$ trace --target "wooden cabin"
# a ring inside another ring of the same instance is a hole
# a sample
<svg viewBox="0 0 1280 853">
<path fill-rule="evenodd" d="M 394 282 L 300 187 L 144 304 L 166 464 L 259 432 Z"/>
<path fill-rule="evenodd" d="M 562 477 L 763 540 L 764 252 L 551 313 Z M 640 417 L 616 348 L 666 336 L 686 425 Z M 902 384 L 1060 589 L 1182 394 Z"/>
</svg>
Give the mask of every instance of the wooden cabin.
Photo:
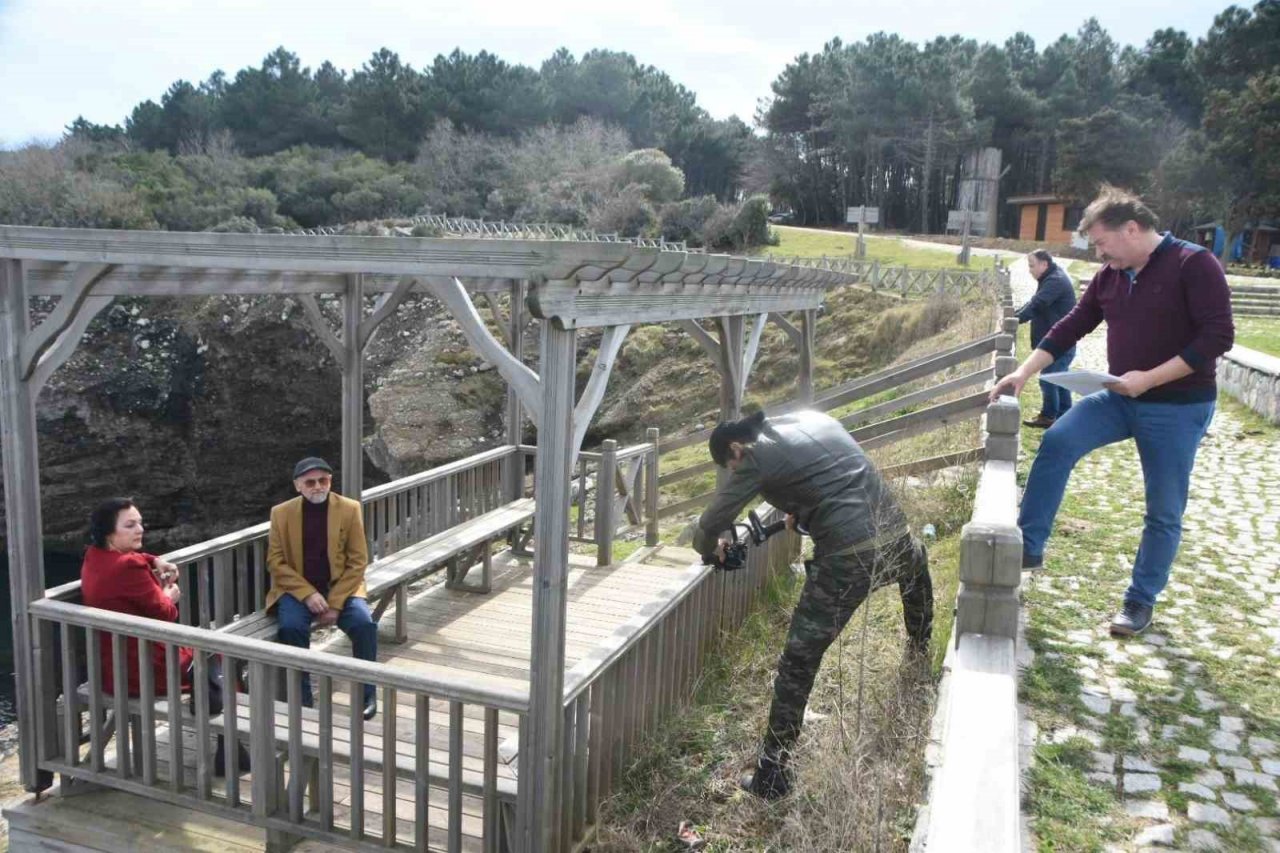
<svg viewBox="0 0 1280 853">
<path fill-rule="evenodd" d="M 1048 245 L 1070 245 L 1084 207 L 1073 200 L 1052 194 L 1033 195 L 1010 197 L 1006 202 L 1018 207 L 1018 224 L 1017 239 Z"/>
</svg>

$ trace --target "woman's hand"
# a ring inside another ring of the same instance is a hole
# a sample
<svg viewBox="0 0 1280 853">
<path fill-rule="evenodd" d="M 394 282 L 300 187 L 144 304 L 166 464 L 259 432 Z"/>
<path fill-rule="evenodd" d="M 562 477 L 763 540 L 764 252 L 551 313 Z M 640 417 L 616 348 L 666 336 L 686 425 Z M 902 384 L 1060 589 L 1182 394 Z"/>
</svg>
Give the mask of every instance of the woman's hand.
<svg viewBox="0 0 1280 853">
<path fill-rule="evenodd" d="M 164 586 L 162 590 L 164 594 L 168 596 L 171 602 L 176 604 L 181 599 L 181 588 L 175 583 L 169 583 L 168 585 Z"/>
<path fill-rule="evenodd" d="M 157 558 L 153 564 L 152 568 L 153 572 L 163 587 L 178 580 L 178 567 L 174 564 Z"/>
</svg>

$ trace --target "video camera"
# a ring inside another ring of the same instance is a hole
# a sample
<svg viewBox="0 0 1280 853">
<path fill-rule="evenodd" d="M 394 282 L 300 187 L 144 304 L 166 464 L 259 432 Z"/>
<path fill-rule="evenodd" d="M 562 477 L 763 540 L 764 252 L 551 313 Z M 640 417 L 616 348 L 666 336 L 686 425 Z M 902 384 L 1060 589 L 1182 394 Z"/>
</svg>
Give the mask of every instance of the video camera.
<svg viewBox="0 0 1280 853">
<path fill-rule="evenodd" d="M 735 571 L 746 567 L 747 547 L 749 543 L 757 546 L 763 544 L 766 540 L 786 527 L 785 518 L 765 526 L 754 511 L 749 511 L 746 523 L 736 523 L 729 528 L 731 540 L 724 548 L 725 555 L 723 561 L 719 561 L 714 554 L 703 557 L 703 565 L 712 565 L 723 571 Z M 739 536 L 739 528 L 742 528 L 742 537 Z"/>
</svg>

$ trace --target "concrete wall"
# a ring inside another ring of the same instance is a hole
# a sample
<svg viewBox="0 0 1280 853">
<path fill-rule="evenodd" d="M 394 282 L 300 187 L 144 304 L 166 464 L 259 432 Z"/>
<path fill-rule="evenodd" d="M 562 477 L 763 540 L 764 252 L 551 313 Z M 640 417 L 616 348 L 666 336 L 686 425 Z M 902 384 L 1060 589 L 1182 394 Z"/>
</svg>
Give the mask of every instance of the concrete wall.
<svg viewBox="0 0 1280 853">
<path fill-rule="evenodd" d="M 1280 424 L 1280 358 L 1237 345 L 1218 361 L 1217 376 L 1220 387 L 1271 422 Z"/>
</svg>

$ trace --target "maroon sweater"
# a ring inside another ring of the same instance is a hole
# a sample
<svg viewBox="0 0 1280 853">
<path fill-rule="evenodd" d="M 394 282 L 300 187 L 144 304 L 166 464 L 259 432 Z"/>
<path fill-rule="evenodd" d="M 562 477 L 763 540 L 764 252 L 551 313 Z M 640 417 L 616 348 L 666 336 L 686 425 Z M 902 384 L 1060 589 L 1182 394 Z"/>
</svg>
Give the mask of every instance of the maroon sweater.
<svg viewBox="0 0 1280 853">
<path fill-rule="evenodd" d="M 1194 369 L 1192 374 L 1150 390 L 1136 399 L 1146 402 L 1194 403 L 1216 400 L 1216 359 L 1233 346 L 1234 332 L 1229 290 L 1221 264 L 1200 246 L 1166 235 L 1139 273 L 1103 266 L 1092 280 L 1076 307 L 1053 327 L 1038 346 L 1057 358 L 1105 320 L 1107 324 L 1107 345 L 1109 372 L 1118 376 L 1133 370 L 1150 370 L 1179 355 Z"/>
</svg>

